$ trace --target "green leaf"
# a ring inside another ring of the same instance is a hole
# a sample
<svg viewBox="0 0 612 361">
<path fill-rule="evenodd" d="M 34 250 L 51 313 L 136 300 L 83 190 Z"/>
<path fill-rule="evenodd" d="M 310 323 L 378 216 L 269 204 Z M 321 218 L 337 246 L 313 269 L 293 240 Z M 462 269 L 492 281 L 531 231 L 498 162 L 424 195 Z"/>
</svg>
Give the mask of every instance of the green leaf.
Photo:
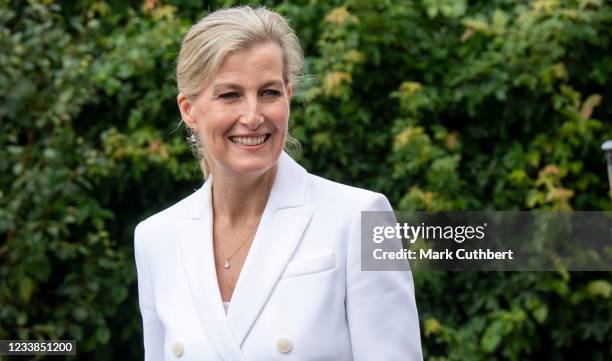
<svg viewBox="0 0 612 361">
<path fill-rule="evenodd" d="M 533 311 L 533 315 L 537 322 L 541 324 L 543 324 L 545 321 L 547 317 L 548 313 L 548 308 L 546 304 L 542 304 Z"/>
<path fill-rule="evenodd" d="M 111 334 L 109 329 L 105 326 L 101 326 L 103 327 L 99 327 L 96 331 L 96 336 L 98 340 L 99 340 L 101 344 L 104 344 L 108 343 Z"/>
<path fill-rule="evenodd" d="M 502 339 L 502 334 L 504 327 L 504 322 L 501 320 L 495 320 L 487 327 L 481 339 L 480 345 L 483 351 L 490 353 L 495 350 Z"/>
<path fill-rule="evenodd" d="M 24 277 L 20 279 L 19 288 L 19 294 L 22 300 L 27 303 L 31 298 L 32 294 L 34 290 L 34 284 L 32 280 L 28 277 Z"/>
<path fill-rule="evenodd" d="M 608 281 L 604 280 L 595 280 L 588 283 L 586 289 L 587 293 L 593 297 L 597 296 L 605 298 L 609 298 L 612 294 L 612 285 Z"/>
<path fill-rule="evenodd" d="M 76 320 L 79 321 L 84 321 L 88 316 L 88 311 L 83 307 L 79 307 L 81 306 L 74 308 L 73 314 Z"/>
</svg>

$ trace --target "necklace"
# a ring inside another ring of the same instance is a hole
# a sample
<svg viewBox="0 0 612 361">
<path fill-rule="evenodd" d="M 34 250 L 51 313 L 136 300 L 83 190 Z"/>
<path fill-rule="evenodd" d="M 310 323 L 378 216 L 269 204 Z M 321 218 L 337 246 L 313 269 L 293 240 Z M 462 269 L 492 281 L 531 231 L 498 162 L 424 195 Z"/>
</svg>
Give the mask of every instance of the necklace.
<svg viewBox="0 0 612 361">
<path fill-rule="evenodd" d="M 231 255 L 224 258 L 223 268 L 224 267 L 227 271 L 231 266 L 231 261 L 230 263 L 231 258 L 235 256 L 242 248 L 251 237 L 253 232 L 256 227 L 253 227 L 250 231 L 245 239 L 240 245 Z"/>
</svg>

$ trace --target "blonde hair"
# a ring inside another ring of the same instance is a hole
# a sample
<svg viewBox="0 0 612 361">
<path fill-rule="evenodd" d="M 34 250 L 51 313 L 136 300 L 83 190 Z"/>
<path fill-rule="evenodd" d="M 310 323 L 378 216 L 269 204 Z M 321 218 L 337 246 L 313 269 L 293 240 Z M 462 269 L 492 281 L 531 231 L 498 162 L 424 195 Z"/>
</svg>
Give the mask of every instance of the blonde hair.
<svg viewBox="0 0 612 361">
<path fill-rule="evenodd" d="M 219 68 L 222 62 L 228 55 L 258 44 L 273 42 L 281 47 L 283 54 L 283 78 L 286 83 L 291 83 L 294 89 L 298 84 L 304 64 L 303 54 L 297 36 L 284 17 L 263 7 L 253 8 L 246 6 L 218 10 L 207 15 L 191 28 L 184 38 L 181 47 L 177 60 L 176 75 L 178 91 L 182 93 L 190 100 L 197 98 L 201 91 L 212 82 L 212 78 Z M 205 179 L 209 172 L 209 166 L 204 155 L 204 147 L 200 142 L 199 137 L 188 128 L 189 134 L 187 138 L 195 155 L 199 160 Z M 287 134 L 286 145 L 299 150 L 299 142 Z"/>
</svg>

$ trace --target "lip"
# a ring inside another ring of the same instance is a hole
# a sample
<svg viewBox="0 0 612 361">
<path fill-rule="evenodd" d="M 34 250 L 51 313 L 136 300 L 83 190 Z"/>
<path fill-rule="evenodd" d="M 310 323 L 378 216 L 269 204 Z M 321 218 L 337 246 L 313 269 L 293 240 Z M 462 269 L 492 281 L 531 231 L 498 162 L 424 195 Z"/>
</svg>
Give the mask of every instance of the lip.
<svg viewBox="0 0 612 361">
<path fill-rule="evenodd" d="M 264 147 L 268 142 L 272 135 L 271 133 L 252 133 L 250 134 L 233 135 L 227 137 L 230 144 L 237 148 L 241 150 L 250 152 L 254 152 Z M 266 136 L 264 142 L 258 145 L 247 145 L 237 144 L 231 141 L 230 137 L 260 137 L 262 136 Z"/>
<path fill-rule="evenodd" d="M 233 134 L 228 136 L 228 138 L 233 137 L 257 137 L 269 135 L 272 133 L 266 132 L 262 133 L 257 133 L 239 134 Z"/>
</svg>

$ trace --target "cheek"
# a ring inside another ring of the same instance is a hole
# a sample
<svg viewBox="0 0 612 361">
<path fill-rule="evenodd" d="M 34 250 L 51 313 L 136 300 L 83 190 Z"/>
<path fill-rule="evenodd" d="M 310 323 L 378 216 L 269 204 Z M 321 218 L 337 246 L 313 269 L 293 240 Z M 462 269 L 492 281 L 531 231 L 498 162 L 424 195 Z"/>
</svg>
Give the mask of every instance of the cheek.
<svg viewBox="0 0 612 361">
<path fill-rule="evenodd" d="M 202 136 L 205 138 L 215 138 L 224 135 L 231 130 L 233 124 L 231 116 L 232 116 L 231 112 L 225 111 L 212 110 L 205 113 L 200 113 L 198 119 L 198 125 L 200 130 L 201 128 L 203 132 Z"/>
<path fill-rule="evenodd" d="M 270 117 L 272 121 L 273 121 L 276 128 L 280 130 L 284 130 L 288 128 L 289 110 L 288 108 L 284 107 L 279 107 L 274 110 L 274 111 L 270 113 L 271 117 Z"/>
</svg>

